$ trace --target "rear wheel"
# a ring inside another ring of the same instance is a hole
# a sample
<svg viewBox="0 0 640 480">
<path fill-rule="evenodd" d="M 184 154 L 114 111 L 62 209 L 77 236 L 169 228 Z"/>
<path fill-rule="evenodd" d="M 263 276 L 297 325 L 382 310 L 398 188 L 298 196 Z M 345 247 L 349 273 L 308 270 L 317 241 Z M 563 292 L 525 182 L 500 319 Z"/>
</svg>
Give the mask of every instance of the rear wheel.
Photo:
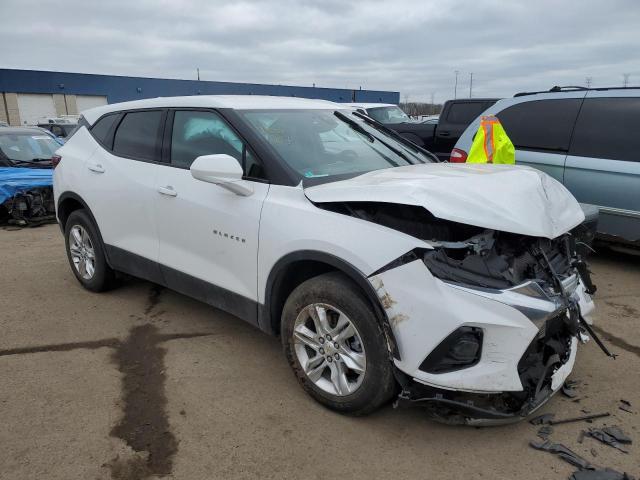
<svg viewBox="0 0 640 480">
<path fill-rule="evenodd" d="M 341 274 L 330 273 L 307 280 L 294 290 L 285 304 L 282 317 L 282 341 L 286 356 L 296 376 L 303 387 L 313 398 L 331 409 L 356 415 L 363 415 L 371 412 L 390 399 L 395 389 L 395 382 L 384 335 L 377 321 L 372 308 L 356 286 Z"/>
<path fill-rule="evenodd" d="M 106 290 L 114 286 L 115 274 L 107 263 L 103 248 L 96 228 L 86 211 L 81 209 L 75 211 L 70 214 L 65 225 L 65 240 L 67 255 L 72 271 L 80 283 L 89 290 L 97 292 Z"/>
</svg>

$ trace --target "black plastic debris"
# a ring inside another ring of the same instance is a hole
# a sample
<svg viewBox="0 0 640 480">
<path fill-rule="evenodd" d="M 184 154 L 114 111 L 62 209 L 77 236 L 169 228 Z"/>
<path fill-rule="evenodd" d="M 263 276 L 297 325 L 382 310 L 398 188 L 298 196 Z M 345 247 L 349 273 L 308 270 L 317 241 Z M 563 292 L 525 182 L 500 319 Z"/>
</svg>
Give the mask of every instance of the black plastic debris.
<svg viewBox="0 0 640 480">
<path fill-rule="evenodd" d="M 562 387 L 562 394 L 569 398 L 574 399 L 578 396 L 578 393 L 575 387 L 577 386 L 579 382 L 573 380 L 569 380 L 564 383 Z"/>
<path fill-rule="evenodd" d="M 626 473 L 621 473 L 611 469 L 605 468 L 606 469 L 582 470 L 578 470 L 572 474 L 569 480 L 635 480 L 635 478 L 631 476 Z"/>
<path fill-rule="evenodd" d="M 627 449 L 623 447 L 623 444 L 627 445 L 632 443 L 631 439 L 618 427 L 614 426 L 613 427 L 595 428 L 590 428 L 585 434 L 623 452 L 628 453 Z"/>
<path fill-rule="evenodd" d="M 632 410 L 631 406 L 631 403 L 628 401 L 624 399 L 620 399 L 620 403 L 618 407 L 619 409 L 628 413 L 636 413 Z"/>
<path fill-rule="evenodd" d="M 567 447 L 561 444 L 553 443 L 548 440 L 542 442 L 531 441 L 530 446 L 535 449 L 555 454 L 560 458 L 574 466 L 575 466 L 581 469 L 595 469 L 595 467 L 588 461 L 571 450 Z"/>
<path fill-rule="evenodd" d="M 581 421 L 585 421 L 589 423 L 593 420 L 610 416 L 610 412 L 602 412 L 604 413 L 593 414 L 581 416 L 567 418 L 558 420 L 550 419 L 547 423 L 550 425 L 556 425 L 568 423 L 572 423 Z"/>
<path fill-rule="evenodd" d="M 552 421 L 555 416 L 555 414 L 551 413 L 549 414 L 545 414 L 537 416 L 529 420 L 530 424 L 535 425 L 548 425 Z"/>
<path fill-rule="evenodd" d="M 547 440 L 549 436 L 553 431 L 553 427 L 549 425 L 544 425 L 538 430 L 537 435 L 539 437 L 543 440 Z"/>
</svg>

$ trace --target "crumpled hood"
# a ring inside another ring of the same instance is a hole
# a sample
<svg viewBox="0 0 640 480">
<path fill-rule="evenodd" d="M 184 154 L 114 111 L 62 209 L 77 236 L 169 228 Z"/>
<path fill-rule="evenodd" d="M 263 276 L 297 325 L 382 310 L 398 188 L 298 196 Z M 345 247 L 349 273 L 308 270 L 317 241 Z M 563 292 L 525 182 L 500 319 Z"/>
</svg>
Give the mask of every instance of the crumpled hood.
<svg viewBox="0 0 640 480">
<path fill-rule="evenodd" d="M 531 236 L 554 238 L 565 233 L 585 220 L 584 214 L 577 201 L 563 185 L 543 172 L 528 167 L 504 165 L 434 163 L 385 169 L 371 172 L 350 179 L 305 188 L 305 194 L 313 203 L 340 202 L 380 202 L 422 206 L 438 218 L 470 225 Z"/>
</svg>

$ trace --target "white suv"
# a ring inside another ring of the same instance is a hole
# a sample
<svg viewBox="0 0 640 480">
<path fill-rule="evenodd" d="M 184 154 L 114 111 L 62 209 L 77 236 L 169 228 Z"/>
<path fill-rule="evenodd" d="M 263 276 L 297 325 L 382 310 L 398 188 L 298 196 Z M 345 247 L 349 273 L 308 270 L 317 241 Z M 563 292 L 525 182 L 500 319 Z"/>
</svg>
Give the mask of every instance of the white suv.
<svg viewBox="0 0 640 480">
<path fill-rule="evenodd" d="M 118 271 L 159 283 L 229 312 L 271 334 L 280 336 L 288 361 L 304 389 L 319 402 L 341 412 L 364 415 L 400 393 L 400 400 L 424 405 L 438 418 L 451 422 L 490 422 L 515 420 L 531 413 L 558 390 L 573 367 L 578 336 L 593 310 L 586 267 L 575 251 L 571 230 L 585 219 L 577 202 L 562 185 L 542 172 L 522 167 L 433 163 L 432 156 L 368 117 L 343 106 L 325 101 L 255 96 L 196 96 L 152 99 L 105 106 L 86 111 L 78 129 L 55 158 L 54 186 L 58 220 L 65 236 L 68 257 L 75 276 L 88 290 L 101 291 L 113 286 Z"/>
</svg>

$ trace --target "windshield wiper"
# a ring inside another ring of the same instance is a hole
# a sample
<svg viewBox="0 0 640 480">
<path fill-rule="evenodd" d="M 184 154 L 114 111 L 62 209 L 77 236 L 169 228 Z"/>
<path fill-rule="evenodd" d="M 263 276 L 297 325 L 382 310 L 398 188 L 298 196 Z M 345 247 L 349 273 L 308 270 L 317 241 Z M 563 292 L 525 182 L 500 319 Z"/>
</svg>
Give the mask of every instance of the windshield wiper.
<svg viewBox="0 0 640 480">
<path fill-rule="evenodd" d="M 338 111 L 334 111 L 334 115 L 341 120 L 346 123 L 354 130 L 368 138 L 370 142 L 374 142 L 375 140 L 374 136 L 369 132 L 365 130 L 362 126 L 342 113 Z"/>
<path fill-rule="evenodd" d="M 381 123 L 357 111 L 352 113 L 366 123 L 376 129 L 391 136 L 403 144 L 434 160 L 435 162 L 440 163 L 440 159 L 432 153 L 407 139 L 393 130 L 387 127 Z"/>
</svg>

